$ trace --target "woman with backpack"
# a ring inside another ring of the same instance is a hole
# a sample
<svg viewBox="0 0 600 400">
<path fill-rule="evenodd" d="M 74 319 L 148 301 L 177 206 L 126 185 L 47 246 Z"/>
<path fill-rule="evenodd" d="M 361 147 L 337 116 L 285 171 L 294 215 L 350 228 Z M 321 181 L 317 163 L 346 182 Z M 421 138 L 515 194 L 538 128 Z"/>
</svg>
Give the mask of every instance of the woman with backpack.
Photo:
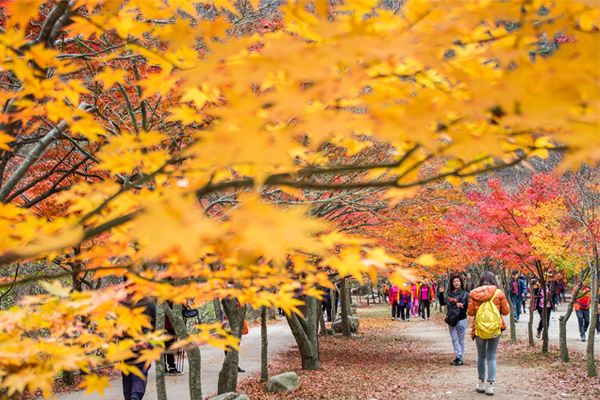
<svg viewBox="0 0 600 400">
<path fill-rule="evenodd" d="M 542 334 L 544 323 L 543 313 L 545 307 L 547 309 L 546 318 L 546 323 L 549 329 L 551 313 L 554 309 L 554 303 L 552 300 L 552 288 L 550 283 L 546 283 L 545 289 L 540 285 L 534 289 L 535 304 L 534 309 L 538 311 L 540 318 L 539 324 L 538 324 L 536 337 L 540 339 Z"/>
<path fill-rule="evenodd" d="M 498 284 L 494 273 L 487 271 L 480 276 L 477 288 L 470 292 L 467 314 L 474 317 L 472 328 L 472 338 L 476 340 L 477 354 L 477 366 L 479 382 L 476 387 L 476 392 L 494 396 L 493 384 L 495 380 L 496 368 L 496 355 L 501 333 L 507 327 L 502 317 L 509 314 L 510 308 L 507 300 L 502 290 L 498 289 Z M 486 377 L 486 363 L 487 365 L 487 385 L 485 385 Z"/>
<path fill-rule="evenodd" d="M 451 364 L 457 366 L 464 365 L 463 357 L 464 349 L 464 340 L 467 327 L 466 314 L 469 297 L 469 293 L 465 289 L 465 284 L 462 276 L 456 274 L 451 276 L 449 283 L 450 287 L 448 291 L 445 295 L 444 302 L 447 307 L 447 315 L 445 321 L 449 326 L 449 331 L 455 354 L 455 359 Z M 444 295 L 441 291 L 442 296 Z"/>
</svg>

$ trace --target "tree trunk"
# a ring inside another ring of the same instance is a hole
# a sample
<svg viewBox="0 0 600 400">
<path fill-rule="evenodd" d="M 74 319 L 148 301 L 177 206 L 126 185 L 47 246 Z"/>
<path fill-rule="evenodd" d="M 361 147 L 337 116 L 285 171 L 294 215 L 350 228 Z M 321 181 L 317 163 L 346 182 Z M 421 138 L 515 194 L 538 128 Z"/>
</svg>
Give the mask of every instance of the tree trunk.
<svg viewBox="0 0 600 400">
<path fill-rule="evenodd" d="M 215 317 L 216 321 L 221 322 L 223 321 L 223 313 L 219 299 L 213 299 L 213 305 Z"/>
<path fill-rule="evenodd" d="M 341 281 L 340 289 L 341 311 L 341 316 L 342 334 L 348 337 L 352 335 L 350 327 L 349 318 L 349 311 L 347 283 L 347 277 L 343 277 Z"/>
<path fill-rule="evenodd" d="M 535 346 L 535 342 L 533 332 L 534 309 L 534 298 L 533 287 L 531 282 L 531 278 L 530 278 L 528 283 L 529 287 L 530 299 L 529 310 L 528 333 L 528 338 L 529 344 L 532 348 L 533 347 Z"/>
<path fill-rule="evenodd" d="M 156 373 L 156 380 L 157 400 L 167 400 L 167 396 L 165 378 L 165 354 L 163 353 L 160 357 L 155 363 Z M 164 304 L 158 304 L 157 308 L 156 319 L 156 330 L 160 330 L 164 329 L 165 321 L 165 308 Z"/>
<path fill-rule="evenodd" d="M 302 365 L 302 369 L 307 370 L 317 370 L 320 368 L 319 361 L 319 350 L 317 330 L 317 300 L 312 297 L 306 297 L 305 302 L 306 302 L 304 314 L 304 318 L 293 313 L 286 317 L 291 330 L 299 349 Z"/>
<path fill-rule="evenodd" d="M 575 288 L 571 299 L 567 306 L 565 314 L 559 317 L 559 335 L 560 357 L 563 362 L 569 362 L 569 356 L 567 344 L 567 338 L 566 325 L 572 313 L 575 300 L 579 293 L 582 283 L 586 277 L 589 270 L 587 267 L 586 269 L 581 271 L 579 275 L 579 284 Z"/>
<path fill-rule="evenodd" d="M 547 308 L 548 300 L 548 295 L 549 295 L 547 286 L 544 280 L 542 290 L 544 290 L 544 306 L 542 312 L 543 331 L 542 334 L 542 353 L 548 353 L 549 344 L 548 325 L 548 306 Z"/>
<path fill-rule="evenodd" d="M 261 309 L 261 372 L 260 381 L 265 383 L 268 379 L 268 347 L 267 324 L 267 309 L 263 306 Z"/>
<path fill-rule="evenodd" d="M 228 392 L 236 392 L 237 384 L 239 361 L 239 352 L 233 349 L 228 351 L 219 374 L 218 385 L 218 394 L 222 394 Z M 240 305 L 236 299 L 223 299 L 222 302 L 224 312 L 228 319 L 232 335 L 241 340 L 242 332 L 246 311 L 246 307 Z"/>
<path fill-rule="evenodd" d="M 510 275 L 506 269 L 507 268 L 502 268 L 500 264 L 498 266 L 498 272 L 501 277 L 504 288 L 504 292 L 505 296 L 508 300 L 509 308 L 510 311 L 509 316 L 510 340 L 515 341 L 517 340 L 516 329 L 515 310 L 512 302 L 510 290 Z M 517 306 L 521 307 L 521 303 Z"/>
<path fill-rule="evenodd" d="M 202 400 L 201 369 L 201 356 L 199 347 L 195 345 L 186 348 L 189 366 L 189 382 L 190 400 Z M 174 304 L 172 308 L 167 305 L 164 307 L 166 315 L 169 318 L 178 338 L 184 339 L 188 337 L 187 328 L 183 320 L 182 313 L 182 306 L 179 304 Z"/>
<path fill-rule="evenodd" d="M 330 289 L 330 296 L 332 304 L 332 318 L 334 322 L 337 316 L 338 309 L 337 305 L 338 301 L 338 297 L 336 294 L 336 290 L 332 289 Z"/>
<path fill-rule="evenodd" d="M 592 303 L 590 321 L 590 325 L 588 333 L 587 349 L 586 353 L 587 363 L 587 370 L 589 378 L 597 376 L 595 361 L 594 347 L 595 341 L 595 331 L 598 309 L 598 276 L 599 272 L 598 267 L 598 259 L 596 258 L 590 265 L 590 269 L 592 280 Z"/>
</svg>

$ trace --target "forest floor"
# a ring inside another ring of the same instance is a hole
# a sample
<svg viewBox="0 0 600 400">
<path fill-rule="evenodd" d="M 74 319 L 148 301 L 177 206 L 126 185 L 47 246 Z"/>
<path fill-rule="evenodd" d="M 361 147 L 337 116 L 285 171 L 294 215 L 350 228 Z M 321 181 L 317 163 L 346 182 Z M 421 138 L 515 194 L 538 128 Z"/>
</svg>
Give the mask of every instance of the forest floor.
<svg viewBox="0 0 600 400">
<path fill-rule="evenodd" d="M 294 340 L 285 321 L 274 321 L 269 326 L 269 343 L 270 375 L 292 370 L 299 374 L 301 385 L 299 389 L 289 394 L 272 394 L 264 391 L 264 385 L 258 381 L 260 366 L 260 327 L 251 327 L 249 334 L 243 337 L 241 348 L 241 365 L 247 372 L 239 375 L 238 392 L 248 394 L 252 400 L 272 399 L 383 400 L 400 398 L 421 399 L 481 399 L 487 397 L 475 393 L 474 388 L 477 380 L 475 347 L 470 338 L 466 339 L 465 366 L 455 367 L 449 364 L 454 357 L 447 329 L 440 314 L 434 313 L 430 322 L 415 318 L 409 322 L 391 321 L 387 304 L 358 308 L 360 323 L 359 335 L 351 338 L 326 336 L 320 338 L 321 354 L 321 371 L 302 371 Z M 498 356 L 498 366 L 495 399 L 591 399 L 600 397 L 600 384 L 598 380 L 586 378 L 584 356 L 586 343 L 578 341 L 577 323 L 574 314 L 569 321 L 568 328 L 569 347 L 572 360 L 569 364 L 561 364 L 558 355 L 558 313 L 553 314 L 550 326 L 550 352 L 547 356 L 540 353 L 540 341 L 536 339 L 536 348 L 530 348 L 527 343 L 526 322 L 529 316 L 525 315 L 517 327 L 519 342 L 510 343 L 508 332 L 503 335 Z M 204 396 L 214 395 L 223 356 L 223 351 L 203 345 L 202 350 L 202 383 Z M 120 377 L 115 377 L 103 395 L 86 395 L 82 392 L 58 394 L 55 398 L 62 400 L 122 400 Z M 166 377 L 169 400 L 189 400 L 187 361 L 185 375 Z M 153 369 L 151 369 L 145 400 L 156 400 L 156 385 Z"/>
<path fill-rule="evenodd" d="M 291 370 L 298 372 L 301 384 L 298 390 L 285 395 L 268 393 L 258 381 L 258 376 L 252 376 L 241 382 L 238 389 L 239 393 L 246 393 L 253 399 L 304 399 L 351 400 L 355 399 L 380 400 L 396 398 L 425 399 L 479 399 L 487 397 L 474 391 L 477 378 L 475 345 L 470 337 L 466 337 L 465 366 L 451 367 L 450 362 L 454 357 L 447 328 L 440 314 L 435 314 L 430 322 L 415 318 L 409 322 L 392 321 L 389 315 L 389 307 L 375 306 L 368 308 L 359 308 L 360 334 L 352 338 L 337 337 L 321 337 L 321 371 L 301 371 L 297 349 L 292 349 L 278 355 L 270 364 L 270 375 Z M 597 378 L 591 379 L 586 377 L 583 351 L 585 343 L 570 340 L 572 361 L 566 365 L 560 363 L 557 347 L 552 344 L 549 355 L 542 355 L 538 343 L 532 349 L 526 344 L 526 331 L 519 336 L 524 340 L 512 343 L 508 340 L 508 334 L 503 335 L 498 356 L 497 378 L 495 383 L 496 399 L 591 399 L 600 397 L 600 383 Z M 575 325 L 569 324 L 570 329 L 577 329 Z M 558 340 L 551 335 L 551 343 Z"/>
</svg>

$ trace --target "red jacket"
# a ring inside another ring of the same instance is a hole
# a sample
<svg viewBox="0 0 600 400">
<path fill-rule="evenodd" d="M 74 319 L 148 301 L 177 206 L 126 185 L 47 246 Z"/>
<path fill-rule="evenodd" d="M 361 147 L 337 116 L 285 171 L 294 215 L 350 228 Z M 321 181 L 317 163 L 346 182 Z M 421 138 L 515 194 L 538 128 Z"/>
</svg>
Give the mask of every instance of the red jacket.
<svg viewBox="0 0 600 400">
<path fill-rule="evenodd" d="M 469 295 L 469 301 L 467 309 L 467 315 L 471 316 L 475 316 L 480 305 L 484 302 L 490 300 L 498 288 L 493 285 L 486 285 L 473 289 Z M 501 315 L 509 315 L 510 309 L 508 302 L 502 290 L 500 290 L 494 299 L 494 303 L 498 309 Z M 474 340 L 475 336 L 475 317 L 472 322 L 472 330 L 471 335 Z M 503 331 L 507 328 L 504 319 L 502 319 L 502 325 L 501 330 Z"/>
<path fill-rule="evenodd" d="M 390 304 L 397 302 L 399 302 L 399 292 L 400 294 L 399 288 L 394 285 L 392 286 L 391 287 L 388 296 L 388 300 Z"/>
</svg>

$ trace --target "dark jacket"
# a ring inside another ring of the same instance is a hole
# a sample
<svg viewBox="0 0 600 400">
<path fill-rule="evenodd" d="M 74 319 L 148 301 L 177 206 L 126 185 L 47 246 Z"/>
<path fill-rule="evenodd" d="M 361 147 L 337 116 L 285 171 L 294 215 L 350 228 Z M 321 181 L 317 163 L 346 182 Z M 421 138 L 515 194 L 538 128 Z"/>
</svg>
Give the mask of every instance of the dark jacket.
<svg viewBox="0 0 600 400">
<path fill-rule="evenodd" d="M 509 283 L 509 292 L 511 297 L 513 297 L 522 298 L 527 292 L 527 284 L 524 279 L 519 278 L 515 279 L 511 279 Z"/>
<path fill-rule="evenodd" d="M 445 297 L 445 301 L 447 306 L 447 323 L 452 326 L 456 325 L 456 323 L 462 320 L 467 318 L 466 312 L 469 299 L 469 294 L 466 290 L 458 289 L 447 293 Z M 463 308 L 459 308 L 456 304 L 459 303 L 463 303 Z"/>
</svg>

